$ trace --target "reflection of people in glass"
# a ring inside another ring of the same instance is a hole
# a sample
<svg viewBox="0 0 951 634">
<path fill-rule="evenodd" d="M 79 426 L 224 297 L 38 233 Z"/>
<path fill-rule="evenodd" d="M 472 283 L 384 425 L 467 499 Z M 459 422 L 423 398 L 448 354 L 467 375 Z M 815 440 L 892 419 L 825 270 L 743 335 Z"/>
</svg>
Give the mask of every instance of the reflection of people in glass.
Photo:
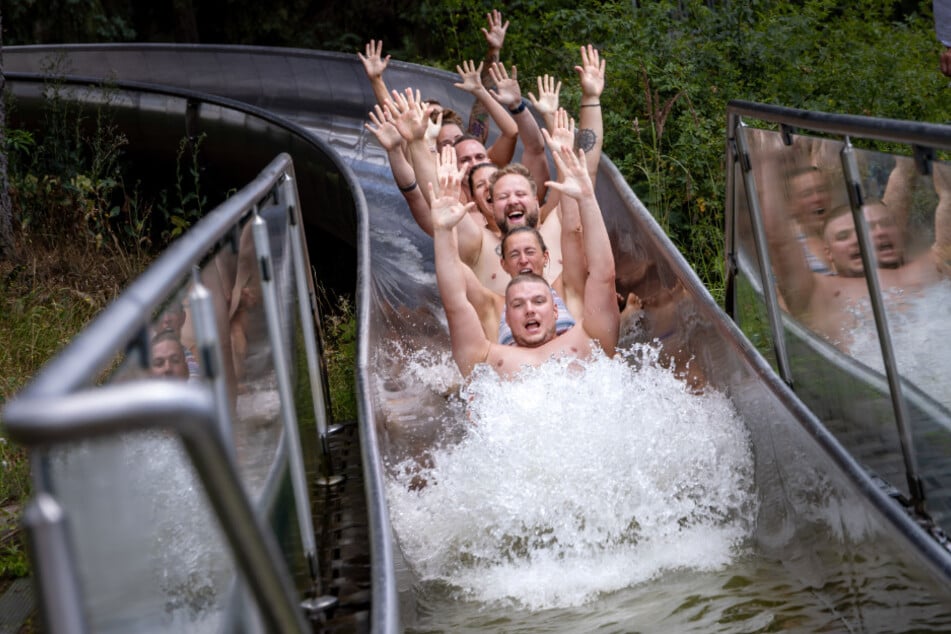
<svg viewBox="0 0 951 634">
<path fill-rule="evenodd" d="M 822 231 L 826 252 L 835 275 L 820 275 L 811 270 L 784 212 L 780 197 L 772 192 L 778 183 L 774 172 L 772 180 L 767 174 L 762 191 L 764 217 L 776 280 L 786 306 L 791 313 L 843 350 L 848 350 L 854 329 L 865 320 L 869 310 L 868 291 L 851 209 L 841 205 L 829 213 Z M 935 216 L 935 241 L 932 248 L 917 256 L 907 255 L 900 219 L 906 214 L 897 214 L 882 201 L 866 199 L 863 210 L 877 266 L 877 273 L 886 303 L 893 308 L 946 275 L 944 268 L 945 252 L 951 244 L 951 223 L 947 179 L 943 165 L 935 164 L 935 185 L 941 199 Z"/>
<path fill-rule="evenodd" d="M 813 164 L 791 170 L 787 177 L 787 183 L 791 215 L 798 225 L 799 231 L 797 238 L 803 246 L 810 269 L 818 273 L 827 274 L 833 273 L 828 263 L 822 233 L 822 229 L 831 206 L 830 197 L 830 189 L 827 175 Z"/>
<path fill-rule="evenodd" d="M 151 360 L 149 372 L 151 376 L 158 378 L 172 378 L 186 380 L 190 377 L 185 358 L 185 349 L 177 335 L 170 330 L 164 330 L 153 337 L 151 341 Z"/>
<path fill-rule="evenodd" d="M 181 341 L 183 327 L 186 322 L 186 312 L 182 303 L 175 301 L 168 306 L 165 311 L 160 314 L 153 325 L 155 333 L 171 332 L 177 340 Z M 199 366 L 191 350 L 183 344 L 184 358 L 187 366 L 189 378 L 194 378 L 199 376 Z"/>
</svg>

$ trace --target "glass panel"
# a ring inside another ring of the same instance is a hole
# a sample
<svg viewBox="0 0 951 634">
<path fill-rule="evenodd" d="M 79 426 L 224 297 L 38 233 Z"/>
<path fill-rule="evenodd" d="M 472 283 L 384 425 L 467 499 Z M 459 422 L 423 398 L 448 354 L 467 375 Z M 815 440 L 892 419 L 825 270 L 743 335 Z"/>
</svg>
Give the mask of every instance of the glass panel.
<svg viewBox="0 0 951 634">
<path fill-rule="evenodd" d="M 907 478 L 880 344 L 842 166 L 842 141 L 797 135 L 788 147 L 775 131 L 746 130 L 770 261 L 782 311 L 795 391 L 863 464 L 908 495 Z M 951 506 L 941 501 L 939 493 L 949 487 L 941 481 L 939 465 L 948 458 L 951 442 L 947 411 L 951 394 L 941 381 L 948 373 L 936 342 L 946 338 L 949 284 L 942 264 L 944 215 L 936 191 L 944 190 L 948 165 L 935 164 L 936 177 L 920 175 L 912 158 L 859 149 L 855 150 L 864 202 L 863 211 L 898 368 L 905 381 L 904 396 L 922 474 L 938 497 L 929 496 L 935 520 L 951 519 Z M 751 222 L 745 208 L 745 191 L 738 196 L 738 235 L 740 269 L 748 274 L 755 290 L 762 294 L 763 280 L 756 263 Z"/>
<path fill-rule="evenodd" d="M 224 614 L 228 609 L 255 610 L 242 605 L 235 564 L 201 484 L 178 438 L 166 432 L 125 434 L 105 441 L 85 442 L 52 450 L 44 464 L 49 487 L 66 509 L 91 627 L 93 631 L 215 630 L 236 616 Z M 271 472 L 283 447 L 281 409 L 257 256 L 249 222 L 237 235 L 238 253 L 226 248 L 208 260 L 200 275 L 220 338 L 234 455 L 245 489 L 258 504 L 268 524 L 278 526 L 289 567 L 300 575 L 302 560 L 295 518 L 295 501 L 285 472 Z M 211 358 L 199 337 L 199 306 L 189 280 L 156 310 L 145 334 L 148 352 L 132 348 L 107 381 L 111 383 L 136 380 L 208 382 L 204 368 Z M 289 349 L 298 324 L 285 213 L 268 213 L 273 274 L 280 299 L 284 341 L 275 344 Z"/>
</svg>

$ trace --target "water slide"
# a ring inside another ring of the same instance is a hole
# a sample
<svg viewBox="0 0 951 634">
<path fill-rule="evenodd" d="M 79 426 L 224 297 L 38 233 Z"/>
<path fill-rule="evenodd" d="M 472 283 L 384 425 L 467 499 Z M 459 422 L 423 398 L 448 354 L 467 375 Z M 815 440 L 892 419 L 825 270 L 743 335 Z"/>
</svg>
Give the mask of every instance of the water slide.
<svg viewBox="0 0 951 634">
<path fill-rule="evenodd" d="M 51 59 L 70 77 L 117 84 L 132 156 L 167 155 L 169 139 L 208 131 L 203 159 L 235 179 L 249 179 L 279 151 L 289 151 L 295 162 L 310 256 L 318 278 L 334 288 L 357 287 L 360 441 L 369 527 L 371 566 L 368 628 L 373 631 L 477 629 L 519 631 L 757 631 L 771 628 L 834 631 L 943 631 L 951 625 L 951 554 L 879 479 L 874 478 L 794 393 L 718 306 L 607 157 L 602 162 L 596 188 L 616 257 L 619 294 L 637 293 L 644 309 L 623 323 L 622 342 L 634 351 L 621 371 L 611 362 L 585 370 L 610 390 L 543 377 L 542 384 L 528 384 L 549 400 L 581 401 L 583 428 L 572 428 L 552 447 L 540 429 L 494 428 L 493 401 L 520 402 L 491 381 L 470 391 L 480 437 L 468 429 L 448 352 L 448 338 L 434 282 L 431 240 L 415 226 L 390 176 L 385 156 L 362 126 L 374 100 L 357 56 L 311 51 L 224 46 L 92 45 L 4 48 L 5 70 L 14 93 L 39 94 L 27 75 L 41 76 Z M 393 61 L 385 78 L 391 87 L 411 86 L 461 112 L 470 107 L 467 97 L 452 87 L 453 74 Z M 479 445 L 505 457 L 475 482 L 465 477 L 491 461 Z M 168 109 L 162 91 L 189 97 L 185 111 Z M 215 101 L 246 114 L 214 118 Z M 421 489 L 408 475 L 436 479 Z M 585 422 L 583 409 L 600 412 Z M 638 435 L 619 441 L 633 427 Z M 609 399 L 616 409 L 599 409 Z"/>
</svg>

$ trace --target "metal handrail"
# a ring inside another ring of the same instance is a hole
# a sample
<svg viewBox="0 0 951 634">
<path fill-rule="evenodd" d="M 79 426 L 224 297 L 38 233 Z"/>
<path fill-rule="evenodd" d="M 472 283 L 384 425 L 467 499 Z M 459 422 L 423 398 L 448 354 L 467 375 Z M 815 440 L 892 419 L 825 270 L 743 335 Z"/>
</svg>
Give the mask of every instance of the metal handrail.
<svg viewBox="0 0 951 634">
<path fill-rule="evenodd" d="M 18 398 L 4 409 L 5 423 L 12 439 L 25 445 L 37 448 L 136 431 L 160 429 L 172 432 L 181 439 L 220 519 L 220 527 L 227 536 L 235 558 L 258 602 L 271 632 L 307 632 L 301 612 L 293 598 L 295 594 L 276 541 L 264 527 L 246 495 L 236 467 L 219 434 L 216 401 L 208 387 L 193 384 L 150 380 L 106 386 L 52 398 L 36 399 Z M 44 606 L 54 612 L 60 604 L 77 606 L 75 583 L 70 589 L 59 579 L 48 578 L 40 579 Z M 69 631 L 85 631 L 79 624 L 69 622 Z M 44 544 L 35 544 L 35 550 L 42 554 Z"/>
<path fill-rule="evenodd" d="M 276 191 L 287 192 L 283 184 L 293 179 L 293 165 L 287 153 L 277 156 L 255 179 L 218 206 L 167 250 L 75 339 L 68 348 L 45 367 L 35 380 L 4 408 L 4 423 L 11 438 L 41 455 L 44 450 L 58 444 L 131 431 L 160 428 L 180 436 L 217 515 L 234 556 L 261 609 L 270 631 L 301 632 L 307 629 L 277 543 L 256 514 L 235 466 L 232 450 L 225 443 L 221 409 L 228 406 L 217 392 L 215 382 L 201 386 L 154 381 L 116 384 L 89 389 L 93 379 L 115 355 L 139 343 L 155 308 L 180 286 L 192 270 L 230 236 L 264 198 L 273 198 Z M 46 540 L 48 548 L 36 543 L 37 558 L 44 559 L 43 553 L 61 553 L 68 541 L 62 538 L 62 523 L 54 512 L 57 503 L 41 483 L 31 513 L 34 540 Z M 61 606 L 79 606 L 81 589 L 67 565 L 61 574 L 42 574 L 57 567 L 40 565 L 37 575 L 45 608 L 62 615 Z M 301 527 L 312 577 L 317 575 L 310 518 L 310 504 L 304 496 L 307 524 Z M 77 622 L 75 608 L 62 619 L 70 631 L 85 631 L 85 624 Z M 296 459 L 291 461 L 291 469 L 304 470 L 298 445 Z M 284 350 L 284 341 L 271 341 L 274 350 Z M 293 478 L 298 485 L 305 480 L 302 472 Z M 303 230 L 298 222 L 289 228 L 296 233 Z M 74 560 L 68 556 L 61 564 Z M 296 204 L 296 196 L 287 205 Z"/>
</svg>

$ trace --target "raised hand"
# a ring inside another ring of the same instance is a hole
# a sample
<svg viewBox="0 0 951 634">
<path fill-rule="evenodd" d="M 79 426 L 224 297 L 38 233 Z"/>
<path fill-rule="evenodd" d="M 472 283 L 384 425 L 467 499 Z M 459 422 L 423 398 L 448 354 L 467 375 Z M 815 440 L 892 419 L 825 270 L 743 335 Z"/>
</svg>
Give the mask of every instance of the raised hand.
<svg viewBox="0 0 951 634">
<path fill-rule="evenodd" d="M 428 183 L 431 203 L 432 224 L 434 229 L 450 230 L 458 224 L 470 209 L 474 207 L 475 203 L 462 204 L 459 199 L 449 195 L 436 195 L 433 184 Z M 444 180 L 440 178 L 440 189 L 447 190 L 453 188 L 452 178 L 448 177 Z M 459 187 L 458 178 L 454 187 Z"/>
<path fill-rule="evenodd" d="M 426 133 L 428 117 L 421 104 L 417 90 L 415 94 L 411 88 L 406 88 L 403 94 L 393 89 L 392 94 L 393 98 L 386 106 L 392 110 L 391 114 L 394 124 L 404 138 L 408 141 L 423 139 Z"/>
<path fill-rule="evenodd" d="M 604 90 L 605 68 L 606 64 L 604 59 L 600 59 L 598 51 L 594 46 L 589 44 L 581 47 L 581 52 L 582 64 L 574 67 L 578 73 L 583 96 L 592 97 L 599 97 Z"/>
<path fill-rule="evenodd" d="M 549 181 L 545 184 L 564 195 L 580 200 L 584 196 L 593 196 L 593 186 L 588 173 L 583 150 L 578 150 L 576 154 L 571 147 L 563 146 L 559 152 L 553 154 L 560 179 L 559 181 Z M 546 129 L 542 131 L 549 143 L 551 138 Z"/>
<path fill-rule="evenodd" d="M 558 154 L 563 147 L 573 148 L 575 140 L 575 122 L 573 118 L 569 116 L 564 108 L 559 108 L 555 113 L 553 117 L 553 124 L 551 133 L 545 136 L 546 141 L 552 154 Z"/>
<path fill-rule="evenodd" d="M 366 44 L 365 51 L 365 55 L 358 52 L 357 54 L 364 66 L 367 75 L 371 80 L 381 78 L 392 56 L 388 55 L 382 59 L 382 40 L 379 41 L 371 40 Z"/>
<path fill-rule="evenodd" d="M 381 146 L 388 152 L 401 145 L 403 138 L 400 132 L 393 123 L 392 115 L 388 110 L 384 110 L 380 105 L 375 105 L 374 110 L 369 113 L 370 123 L 365 123 L 365 128 L 369 131 L 374 134 Z"/>
<path fill-rule="evenodd" d="M 502 105 L 510 109 L 520 104 L 522 99 L 521 92 L 517 79 L 517 68 L 513 64 L 511 78 L 508 74 L 503 64 L 499 63 L 494 63 L 489 67 L 489 72 L 495 85 L 495 89 L 492 93 L 493 97 Z"/>
<path fill-rule="evenodd" d="M 470 93 L 474 93 L 484 88 L 481 78 L 481 74 L 483 66 L 481 61 L 477 68 L 472 60 L 463 61 L 462 67 L 457 65 L 457 71 L 463 81 L 454 84 L 455 87 Z"/>
<path fill-rule="evenodd" d="M 547 74 L 537 78 L 538 88 L 538 97 L 529 91 L 528 95 L 529 99 L 536 111 L 543 116 L 548 115 L 554 115 L 559 106 L 560 89 L 562 84 L 560 80 L 556 82 L 555 78 Z"/>
<path fill-rule="evenodd" d="M 443 113 L 441 109 L 434 118 L 431 114 L 427 117 L 427 124 L 425 134 L 425 140 L 428 146 L 435 147 L 440 130 L 442 126 Z M 426 110 L 431 113 L 431 107 Z"/>
<path fill-rule="evenodd" d="M 509 26 L 509 20 L 502 24 L 502 18 L 501 14 L 498 10 L 494 10 L 486 15 L 489 28 L 482 28 L 481 30 L 486 40 L 489 51 L 497 54 L 503 47 L 506 32 Z"/>
<path fill-rule="evenodd" d="M 440 196 L 451 196 L 459 200 L 461 196 L 461 182 L 466 170 L 458 168 L 455 148 L 451 145 L 445 145 L 436 158 L 437 177 L 439 181 Z M 450 187 L 455 186 L 454 190 L 445 190 L 443 183 Z"/>
</svg>

